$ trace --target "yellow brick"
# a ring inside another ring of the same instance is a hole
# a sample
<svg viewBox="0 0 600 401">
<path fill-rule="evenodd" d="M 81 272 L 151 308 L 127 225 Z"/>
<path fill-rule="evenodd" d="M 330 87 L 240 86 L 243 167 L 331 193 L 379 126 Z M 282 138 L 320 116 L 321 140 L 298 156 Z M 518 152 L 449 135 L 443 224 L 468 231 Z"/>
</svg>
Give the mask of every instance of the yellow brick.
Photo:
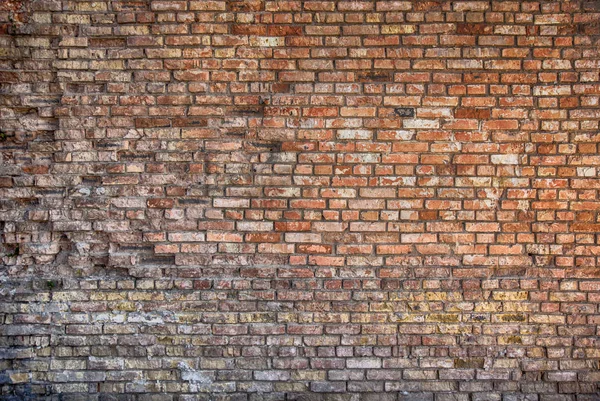
<svg viewBox="0 0 600 401">
<path fill-rule="evenodd" d="M 385 35 L 386 34 L 407 34 L 414 33 L 416 29 L 417 28 L 413 25 L 383 25 L 381 28 L 381 33 Z"/>
<path fill-rule="evenodd" d="M 494 300 L 503 301 L 512 301 L 527 300 L 528 296 L 528 292 L 524 291 L 493 291 L 492 295 Z"/>
</svg>

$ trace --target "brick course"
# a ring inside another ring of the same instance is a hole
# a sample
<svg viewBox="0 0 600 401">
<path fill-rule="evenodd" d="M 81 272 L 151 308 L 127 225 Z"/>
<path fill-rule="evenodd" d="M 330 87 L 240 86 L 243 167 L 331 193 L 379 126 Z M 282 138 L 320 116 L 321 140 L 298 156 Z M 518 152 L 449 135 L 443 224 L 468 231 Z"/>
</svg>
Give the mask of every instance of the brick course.
<svg viewBox="0 0 600 401">
<path fill-rule="evenodd" d="M 225 400 L 600 401 L 600 7 L 600 1 L 506 1 L 26 0 L 0 1 L 0 226 L 2 230 L 0 280 L 0 398 L 4 400 L 120 400 L 159 401 Z"/>
</svg>

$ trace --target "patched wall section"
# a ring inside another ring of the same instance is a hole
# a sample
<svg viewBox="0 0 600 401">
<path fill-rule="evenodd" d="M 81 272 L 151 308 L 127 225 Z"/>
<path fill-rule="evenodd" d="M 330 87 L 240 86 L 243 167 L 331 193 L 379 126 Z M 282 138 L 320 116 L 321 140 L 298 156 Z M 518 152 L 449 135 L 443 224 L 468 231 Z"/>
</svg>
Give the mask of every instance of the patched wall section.
<svg viewBox="0 0 600 401">
<path fill-rule="evenodd" d="M 600 3 L 596 1 L 298 1 L 123 0 L 119 1 L 7 0 L 0 3 L 0 185 L 1 268 L 0 389 L 2 399 L 245 400 L 281 399 L 474 401 L 481 400 L 590 401 L 599 398 L 600 272 L 599 266 Z"/>
</svg>

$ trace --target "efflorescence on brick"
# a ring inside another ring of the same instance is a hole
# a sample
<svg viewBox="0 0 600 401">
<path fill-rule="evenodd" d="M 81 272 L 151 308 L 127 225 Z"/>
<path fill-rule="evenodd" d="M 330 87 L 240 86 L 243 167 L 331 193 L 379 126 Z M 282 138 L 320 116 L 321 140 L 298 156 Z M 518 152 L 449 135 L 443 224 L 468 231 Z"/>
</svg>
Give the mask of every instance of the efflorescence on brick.
<svg viewBox="0 0 600 401">
<path fill-rule="evenodd" d="M 600 8 L 599 1 L 443 1 L 3 0 L 0 4 L 0 257 L 0 398 L 4 400 L 254 400 L 591 401 L 600 399 L 600 217 Z"/>
</svg>

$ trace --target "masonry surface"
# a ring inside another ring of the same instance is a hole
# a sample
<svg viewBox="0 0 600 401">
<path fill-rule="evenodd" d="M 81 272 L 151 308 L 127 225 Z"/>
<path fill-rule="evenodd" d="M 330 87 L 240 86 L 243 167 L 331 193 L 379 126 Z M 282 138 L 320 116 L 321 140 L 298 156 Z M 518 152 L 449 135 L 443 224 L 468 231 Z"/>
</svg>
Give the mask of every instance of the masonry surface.
<svg viewBox="0 0 600 401">
<path fill-rule="evenodd" d="M 600 401 L 600 1 L 438 1 L 0 0 L 0 400 L 255 401 L 268 400 L 339 401 Z"/>
</svg>

